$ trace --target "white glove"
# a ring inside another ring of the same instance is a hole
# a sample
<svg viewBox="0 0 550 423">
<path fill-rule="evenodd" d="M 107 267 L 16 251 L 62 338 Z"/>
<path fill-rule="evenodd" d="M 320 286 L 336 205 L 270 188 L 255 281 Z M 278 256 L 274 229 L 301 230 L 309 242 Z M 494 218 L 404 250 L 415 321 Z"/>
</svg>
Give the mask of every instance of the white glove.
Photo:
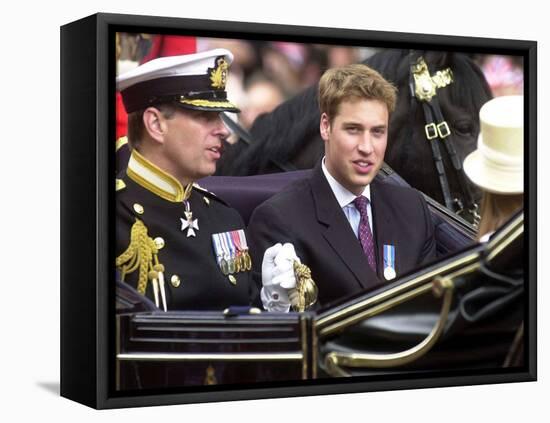
<svg viewBox="0 0 550 423">
<path fill-rule="evenodd" d="M 289 312 L 291 301 L 289 298 L 289 291 L 295 291 L 296 282 L 294 272 L 293 261 L 298 260 L 293 245 L 289 243 L 282 245 L 279 242 L 265 251 L 262 266 L 262 289 L 260 295 L 264 308 L 268 311 Z"/>
</svg>

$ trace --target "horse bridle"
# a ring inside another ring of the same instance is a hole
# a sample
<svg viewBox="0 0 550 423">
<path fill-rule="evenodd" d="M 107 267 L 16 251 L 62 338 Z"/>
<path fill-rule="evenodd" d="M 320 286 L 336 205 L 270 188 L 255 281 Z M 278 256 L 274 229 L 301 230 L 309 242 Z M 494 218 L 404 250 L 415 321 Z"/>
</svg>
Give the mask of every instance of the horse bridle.
<svg viewBox="0 0 550 423">
<path fill-rule="evenodd" d="M 414 55 L 411 55 L 409 86 L 412 100 L 416 99 L 422 106 L 426 123 L 424 127 L 426 138 L 430 145 L 435 166 L 446 207 L 464 218 L 468 213 L 473 220 L 473 224 L 477 226 L 480 219 L 478 207 L 466 178 L 461 161 L 457 154 L 450 128 L 443 115 L 437 95 L 438 89 L 445 87 L 453 82 L 453 74 L 450 68 L 436 72 L 434 76 L 430 75 L 428 67 L 422 56 L 414 60 Z M 440 143 L 444 145 L 458 179 L 459 185 L 464 197 L 464 202 L 459 198 L 452 198 L 449 184 L 440 148 Z"/>
</svg>

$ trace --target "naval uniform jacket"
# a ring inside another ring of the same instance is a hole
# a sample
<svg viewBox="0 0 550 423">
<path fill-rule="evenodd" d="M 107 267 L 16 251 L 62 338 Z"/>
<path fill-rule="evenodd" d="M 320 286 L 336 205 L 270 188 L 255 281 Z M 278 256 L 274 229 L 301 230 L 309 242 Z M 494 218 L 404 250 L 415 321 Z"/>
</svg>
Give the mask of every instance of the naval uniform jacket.
<svg viewBox="0 0 550 423">
<path fill-rule="evenodd" d="M 251 299 L 257 296 L 251 277 L 252 271 L 237 272 L 233 273 L 233 282 L 221 270 L 216 257 L 212 239 L 213 234 L 244 229 L 244 223 L 237 211 L 231 208 L 213 194 L 194 186 L 188 201 L 194 219 L 198 219 L 198 229 L 195 237 L 187 237 L 187 230 L 181 230 L 185 208 L 183 202 L 183 188 L 179 182 L 158 168 L 134 151 L 129 161 L 128 168 L 117 181 L 116 202 L 116 256 L 119 257 L 128 247 L 131 241 L 131 232 L 133 226 L 139 219 L 147 229 L 147 236 L 158 244 L 158 261 L 164 268 L 164 274 L 167 306 L 167 310 L 222 310 L 230 306 L 246 306 L 251 304 Z M 124 275 L 124 281 L 137 288 L 139 269 Z M 154 299 L 152 282 L 148 281 L 145 294 L 149 299 Z"/>
<path fill-rule="evenodd" d="M 434 227 L 426 204 L 421 194 L 412 188 L 393 185 L 376 177 L 370 185 L 371 201 L 377 269 L 376 273 L 372 271 L 358 239 L 337 200 L 319 164 L 313 171 L 311 177 L 297 182 L 258 206 L 252 215 L 248 228 L 249 242 L 256 271 L 260 270 L 262 253 L 277 242 L 283 243 L 288 242 L 293 243 L 302 263 L 310 267 L 312 278 L 318 286 L 318 304 L 320 305 L 384 284 L 384 245 L 392 245 L 395 249 L 395 273 L 399 276 L 435 259 L 435 248 Z"/>
</svg>

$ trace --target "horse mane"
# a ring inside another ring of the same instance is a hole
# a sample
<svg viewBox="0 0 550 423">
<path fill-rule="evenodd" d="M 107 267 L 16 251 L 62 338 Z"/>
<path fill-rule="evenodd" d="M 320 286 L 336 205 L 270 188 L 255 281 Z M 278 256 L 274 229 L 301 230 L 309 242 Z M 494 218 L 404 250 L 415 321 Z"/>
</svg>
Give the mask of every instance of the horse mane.
<svg viewBox="0 0 550 423">
<path fill-rule="evenodd" d="M 251 142 L 248 146 L 241 139 L 237 144 L 227 148 L 217 172 L 218 174 L 239 176 L 266 173 L 283 170 L 275 168 L 273 162 L 289 164 L 289 157 L 294 157 L 312 137 L 317 136 L 320 141 L 319 128 L 320 117 L 317 94 L 318 84 L 310 87 L 281 104 L 270 113 L 263 114 L 257 117 L 250 130 Z"/>
</svg>

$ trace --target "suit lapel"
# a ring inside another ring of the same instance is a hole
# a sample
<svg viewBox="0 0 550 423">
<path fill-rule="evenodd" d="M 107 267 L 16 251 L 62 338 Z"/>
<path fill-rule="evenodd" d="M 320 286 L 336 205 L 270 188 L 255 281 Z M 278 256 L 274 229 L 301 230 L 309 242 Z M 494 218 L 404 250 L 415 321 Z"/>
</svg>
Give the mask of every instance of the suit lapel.
<svg viewBox="0 0 550 423">
<path fill-rule="evenodd" d="M 322 171 L 320 163 L 314 170 L 310 182 L 318 220 L 322 227 L 321 232 L 336 254 L 355 276 L 356 281 L 361 288 L 369 288 L 378 283 L 377 277 L 370 268 L 365 255 L 345 215 L 337 201 Z"/>
<path fill-rule="evenodd" d="M 395 216 L 395 212 L 392 208 L 392 204 L 391 199 L 386 198 L 385 192 L 380 181 L 376 179 L 371 184 L 371 198 L 375 246 L 377 257 L 377 270 L 381 280 L 385 280 L 383 275 L 384 267 L 384 253 L 383 251 L 384 245 L 393 245 L 395 253 L 395 271 L 399 275 L 399 251 L 396 244 L 397 234 L 395 233 L 396 227 L 391 221 L 391 216 Z"/>
</svg>

